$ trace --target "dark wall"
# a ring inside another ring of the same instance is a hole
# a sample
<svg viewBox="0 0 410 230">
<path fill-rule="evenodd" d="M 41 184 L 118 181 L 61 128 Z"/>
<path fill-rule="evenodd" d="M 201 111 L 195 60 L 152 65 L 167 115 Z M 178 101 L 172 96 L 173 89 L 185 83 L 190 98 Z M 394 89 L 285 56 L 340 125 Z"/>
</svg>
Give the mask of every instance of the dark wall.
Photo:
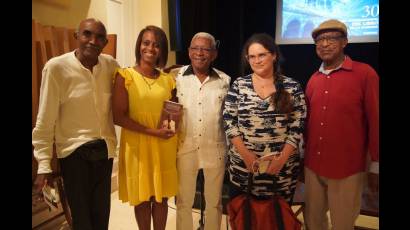
<svg viewBox="0 0 410 230">
<path fill-rule="evenodd" d="M 282 66 L 282 72 L 286 75 L 295 79 L 296 79 L 305 87 L 308 80 L 311 74 L 315 72 L 319 68 L 321 61 L 317 56 L 315 50 L 315 45 L 305 44 L 303 45 L 281 45 L 280 50 L 284 58 Z M 364 62 L 370 64 L 379 74 L 379 63 L 378 59 L 379 55 L 379 43 L 349 43 L 345 49 L 345 54 L 350 56 L 354 60 Z"/>
<path fill-rule="evenodd" d="M 276 9 L 276 1 L 260 0 L 245 1 L 221 0 L 193 1 L 191 0 L 169 0 L 172 1 L 179 1 L 180 11 L 180 18 L 181 38 L 182 49 L 176 52 L 178 64 L 189 64 L 187 48 L 193 35 L 198 32 L 203 31 L 213 34 L 221 43 L 218 56 L 213 66 L 222 70 L 232 77 L 233 81 L 241 74 L 241 56 L 242 46 L 248 37 L 255 33 L 265 32 L 275 37 Z M 303 45 L 281 45 L 280 48 L 283 58 L 282 71 L 284 74 L 297 80 L 305 86 L 311 74 L 318 69 L 321 62 L 316 55 L 314 44 L 305 44 Z M 351 43 L 346 47 L 345 51 L 352 59 L 368 63 L 378 72 L 379 68 L 378 60 L 379 58 L 379 43 Z"/>
</svg>

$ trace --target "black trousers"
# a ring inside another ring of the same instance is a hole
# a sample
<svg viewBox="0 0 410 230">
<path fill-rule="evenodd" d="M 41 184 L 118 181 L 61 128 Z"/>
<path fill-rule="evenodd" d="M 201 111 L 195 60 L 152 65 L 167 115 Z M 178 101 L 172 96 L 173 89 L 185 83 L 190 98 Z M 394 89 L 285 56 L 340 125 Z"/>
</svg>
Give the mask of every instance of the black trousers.
<svg viewBox="0 0 410 230">
<path fill-rule="evenodd" d="M 111 178 L 113 159 L 108 159 L 107 148 L 104 140 L 98 140 L 89 145 L 87 143 L 79 147 L 71 154 L 68 157 L 59 159 L 63 181 L 68 202 L 70 207 L 73 225 L 73 230 L 107 230 L 109 221 L 110 212 Z"/>
</svg>

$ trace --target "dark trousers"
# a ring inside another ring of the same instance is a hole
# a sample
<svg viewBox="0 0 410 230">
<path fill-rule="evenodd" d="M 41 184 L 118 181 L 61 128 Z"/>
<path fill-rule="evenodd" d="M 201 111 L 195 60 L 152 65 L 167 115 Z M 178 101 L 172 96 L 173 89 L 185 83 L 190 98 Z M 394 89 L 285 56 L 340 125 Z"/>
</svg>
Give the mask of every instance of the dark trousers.
<svg viewBox="0 0 410 230">
<path fill-rule="evenodd" d="M 110 212 L 111 178 L 113 159 L 107 159 L 107 149 L 104 141 L 104 146 L 100 146 L 96 148 L 82 147 L 77 148 L 72 154 L 65 158 L 59 159 L 63 181 L 68 202 L 70 207 L 73 225 L 73 230 L 107 230 L 109 221 Z M 94 159 L 97 154 L 104 155 L 103 159 Z M 88 156 L 93 155 L 93 157 Z"/>
</svg>

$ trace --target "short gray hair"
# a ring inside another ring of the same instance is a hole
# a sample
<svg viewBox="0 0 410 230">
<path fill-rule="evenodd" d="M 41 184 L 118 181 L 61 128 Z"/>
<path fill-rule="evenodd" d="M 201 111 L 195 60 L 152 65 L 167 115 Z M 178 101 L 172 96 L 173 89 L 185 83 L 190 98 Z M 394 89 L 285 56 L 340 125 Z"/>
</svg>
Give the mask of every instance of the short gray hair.
<svg viewBox="0 0 410 230">
<path fill-rule="evenodd" d="M 211 34 L 204 32 L 199 32 L 195 34 L 191 40 L 191 44 L 196 38 L 204 38 L 209 40 L 210 42 L 211 40 L 211 47 L 214 49 L 216 49 L 216 42 L 214 36 L 211 35 Z"/>
</svg>

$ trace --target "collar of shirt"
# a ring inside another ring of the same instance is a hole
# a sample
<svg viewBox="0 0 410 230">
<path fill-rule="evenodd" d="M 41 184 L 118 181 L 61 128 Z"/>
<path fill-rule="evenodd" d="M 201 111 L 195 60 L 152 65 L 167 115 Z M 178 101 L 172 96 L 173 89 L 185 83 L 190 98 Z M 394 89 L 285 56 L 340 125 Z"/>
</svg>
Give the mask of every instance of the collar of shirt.
<svg viewBox="0 0 410 230">
<path fill-rule="evenodd" d="M 93 66 L 92 71 L 91 71 L 82 64 L 80 60 L 76 57 L 75 52 L 76 51 L 72 51 L 71 54 L 72 54 L 71 56 L 79 66 L 84 69 L 89 71 L 95 75 L 94 72 L 96 69 L 97 71 L 101 69 L 102 55 L 99 55 L 97 61 L 97 63 Z"/>
<path fill-rule="evenodd" d="M 182 76 L 195 75 L 195 73 L 194 73 L 192 65 L 189 65 L 188 67 L 182 75 Z M 209 76 L 212 77 L 217 77 L 222 78 L 222 77 L 218 75 L 218 74 L 211 66 L 210 68 L 210 72 Z"/>
<path fill-rule="evenodd" d="M 322 62 L 318 71 L 322 73 L 327 75 L 334 71 L 336 71 L 340 69 L 351 70 L 352 70 L 352 61 L 350 57 L 346 55 L 345 54 L 345 58 L 343 62 L 337 67 L 335 69 L 327 70 L 324 69 L 324 63 Z"/>
</svg>

